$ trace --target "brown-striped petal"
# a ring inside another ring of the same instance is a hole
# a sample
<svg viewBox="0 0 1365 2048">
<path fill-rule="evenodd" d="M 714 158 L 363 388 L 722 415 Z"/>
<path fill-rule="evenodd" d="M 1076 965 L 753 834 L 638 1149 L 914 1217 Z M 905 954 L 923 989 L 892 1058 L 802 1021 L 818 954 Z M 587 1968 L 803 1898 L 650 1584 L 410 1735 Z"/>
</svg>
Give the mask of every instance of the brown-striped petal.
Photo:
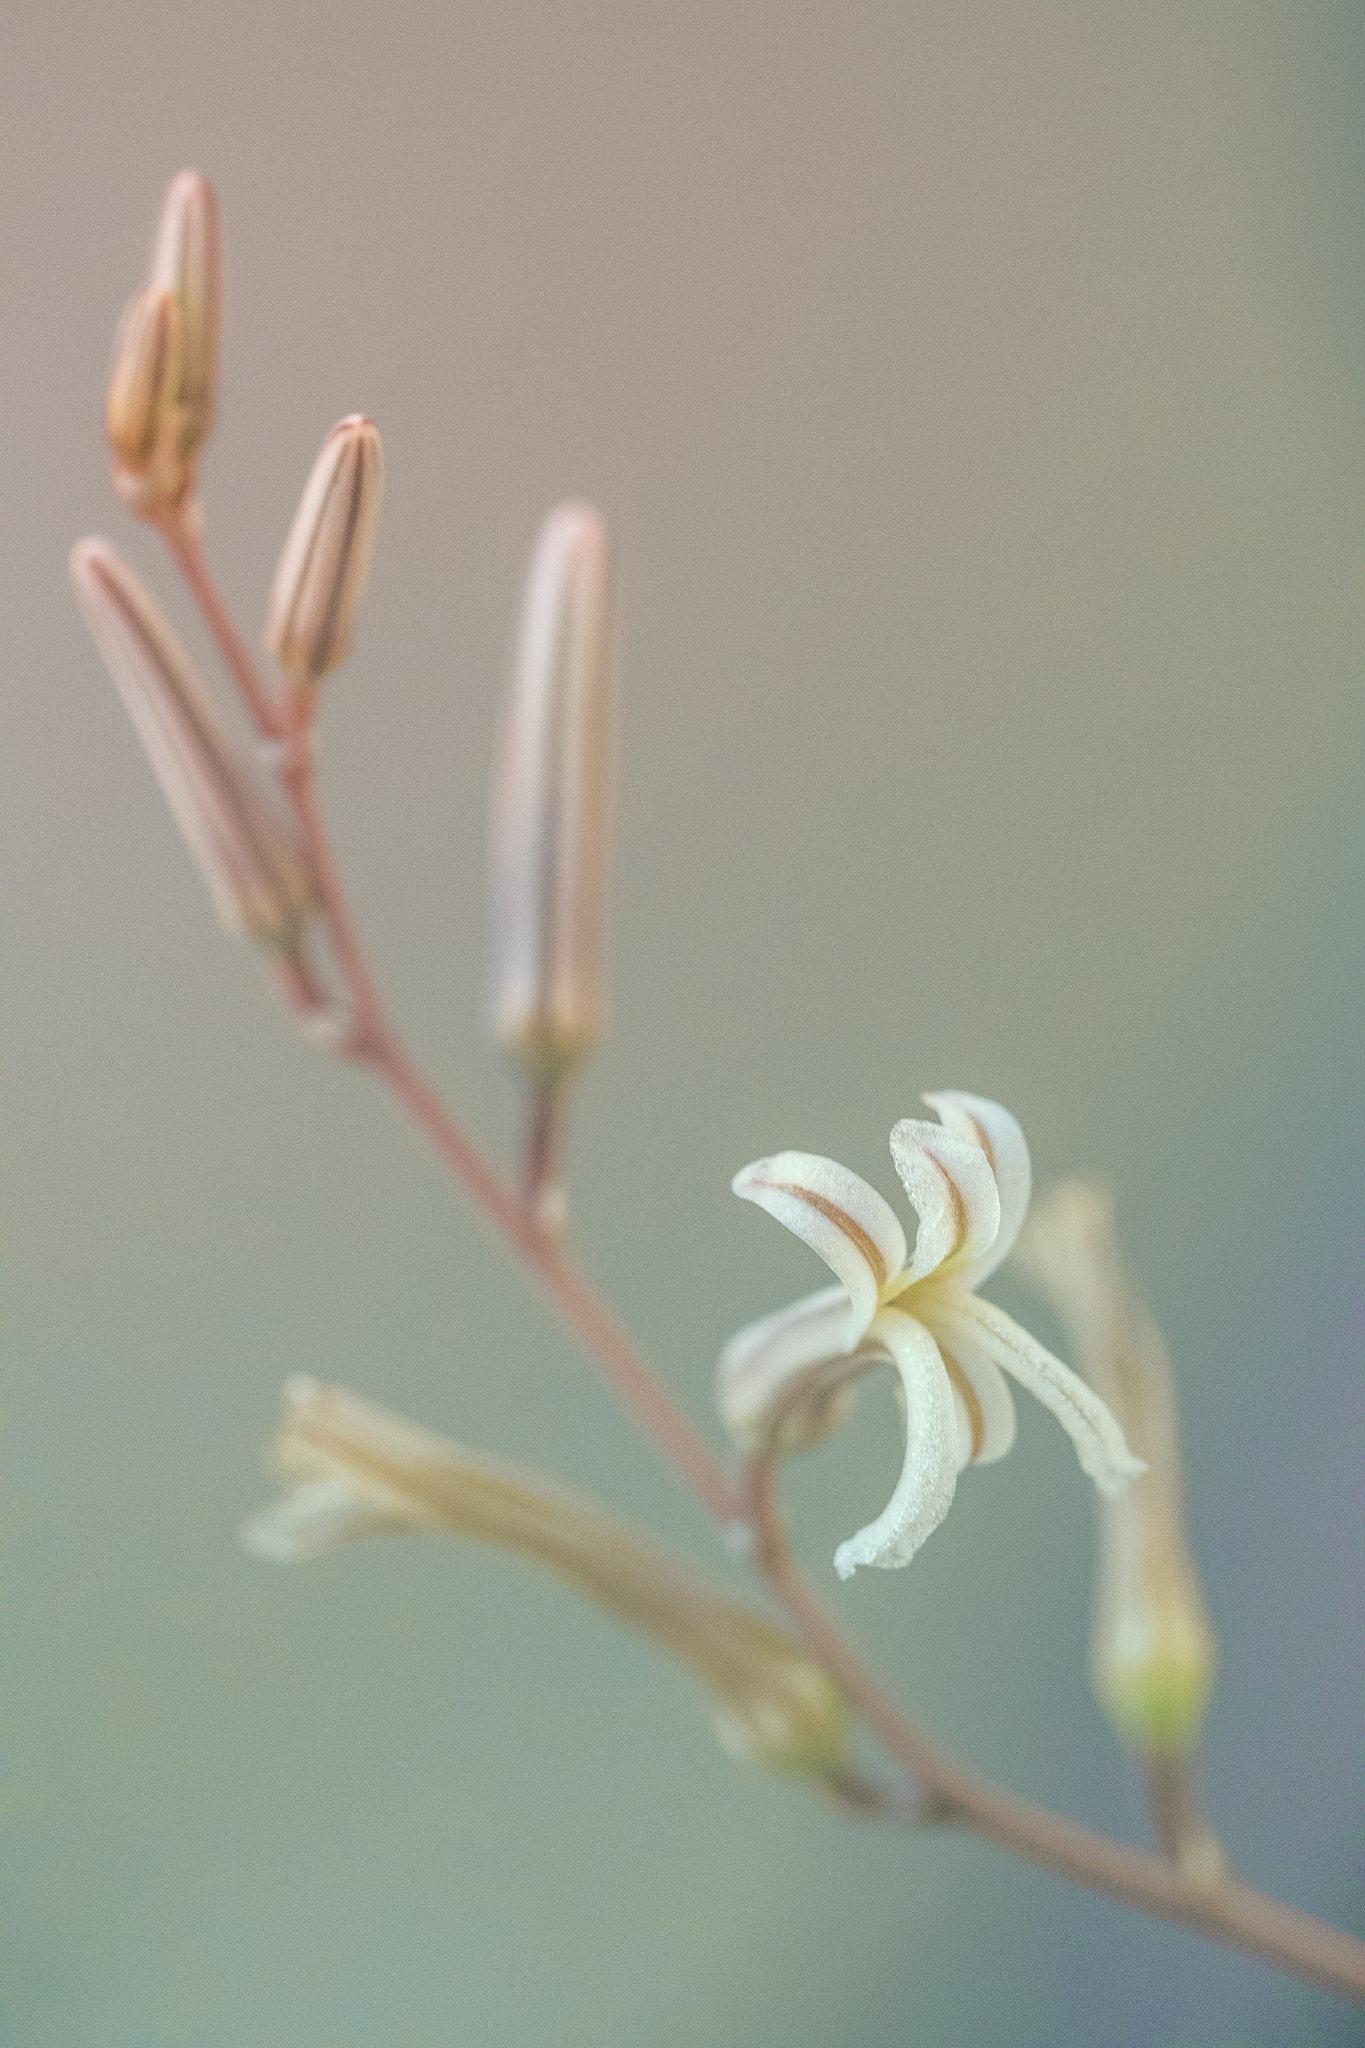
<svg viewBox="0 0 1365 2048">
<path fill-rule="evenodd" d="M 959 1287 L 945 1285 L 930 1291 L 934 1325 L 955 1355 L 982 1354 L 1029 1391 L 1052 1412 L 1072 1441 L 1081 1465 L 1103 1495 L 1114 1499 L 1148 1468 L 1141 1459 L 1134 1457 L 1112 1412 L 1093 1390 L 1000 1309 Z"/>
<path fill-rule="evenodd" d="M 921 1100 L 937 1113 L 946 1128 L 984 1151 L 996 1181 L 1000 1205 L 1000 1221 L 994 1240 L 981 1255 L 956 1270 L 955 1275 L 966 1287 L 974 1288 L 1002 1263 L 1016 1241 L 1028 1209 L 1032 1186 L 1031 1165 L 1027 1144 L 1018 1121 L 1006 1108 L 990 1099 L 955 1090 L 925 1094 Z"/>
<path fill-rule="evenodd" d="M 854 1172 L 823 1156 L 790 1151 L 754 1162 L 740 1171 L 732 1182 L 733 1192 L 767 1211 L 817 1252 L 847 1289 L 852 1305 L 847 1348 L 854 1349 L 876 1312 L 884 1288 L 903 1270 L 906 1256 L 905 1236 L 898 1218 L 878 1192 Z"/>
<path fill-rule="evenodd" d="M 944 1320 L 935 1313 L 940 1292 L 932 1281 L 914 1293 L 914 1312 L 935 1337 L 952 1381 L 959 1422 L 959 1470 L 968 1464 L 991 1464 L 1006 1455 L 1015 1441 L 1017 1422 L 1013 1398 L 1005 1380 L 989 1351 L 959 1317 L 954 1322 L 950 1336 Z M 955 1279 L 942 1287 L 943 1298 L 951 1302 L 962 1293 Z"/>
<path fill-rule="evenodd" d="M 992 1244 L 1000 1226 L 1000 1197 L 990 1164 L 981 1148 L 938 1124 L 907 1118 L 894 1125 L 889 1143 L 896 1170 L 920 1221 L 912 1260 L 903 1279 L 908 1286 L 943 1268 L 954 1270 L 981 1256 Z"/>
<path fill-rule="evenodd" d="M 906 1411 L 906 1449 L 902 1471 L 889 1503 L 876 1519 L 839 1545 L 834 1558 L 836 1572 L 846 1580 L 861 1566 L 899 1567 L 905 1565 L 944 1519 L 954 1499 L 957 1469 L 957 1433 L 953 1394 L 949 1377 L 932 1335 L 920 1322 L 894 1306 L 881 1309 L 868 1332 L 869 1341 L 884 1345 L 902 1379 Z"/>
</svg>

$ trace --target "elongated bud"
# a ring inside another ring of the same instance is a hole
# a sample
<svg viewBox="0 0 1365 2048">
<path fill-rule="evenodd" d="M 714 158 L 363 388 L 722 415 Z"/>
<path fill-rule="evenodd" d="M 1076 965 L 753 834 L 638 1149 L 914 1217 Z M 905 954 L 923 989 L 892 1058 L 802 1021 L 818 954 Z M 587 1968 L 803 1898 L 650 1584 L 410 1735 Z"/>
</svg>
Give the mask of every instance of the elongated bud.
<svg viewBox="0 0 1365 2048">
<path fill-rule="evenodd" d="M 186 456 L 193 454 L 211 432 L 217 406 L 222 292 L 219 212 L 214 188 L 199 172 L 187 169 L 173 178 L 163 201 L 153 252 L 150 283 L 174 293 L 179 307 L 182 341 L 177 399 L 180 411 L 179 451 Z"/>
<path fill-rule="evenodd" d="M 360 415 L 349 415 L 331 429 L 314 464 L 283 548 L 272 588 L 265 634 L 265 643 L 298 689 L 311 689 L 346 658 L 369 575 L 383 491 L 382 443 L 372 422 Z"/>
<path fill-rule="evenodd" d="M 486 1006 L 491 1032 L 541 1084 L 571 1071 L 590 1054 L 607 1020 L 603 951 L 604 912 L 610 856 L 610 818 L 615 734 L 616 638 L 614 575 L 608 530 L 599 512 L 586 504 L 567 504 L 553 512 L 542 527 L 525 592 L 516 668 L 493 787 L 490 878 L 491 963 Z"/>
<path fill-rule="evenodd" d="M 315 882 L 271 776 L 257 757 L 240 749 L 224 730 L 207 692 L 159 608 L 107 541 L 86 538 L 72 551 L 71 574 L 85 619 L 129 711 L 183 835 L 207 883 L 222 923 L 283 951 L 295 953 L 317 896 Z"/>
<path fill-rule="evenodd" d="M 128 302 L 117 336 L 106 407 L 108 437 L 117 461 L 131 475 L 144 476 L 158 458 L 171 457 L 179 467 L 179 426 L 178 393 L 180 377 L 181 331 L 178 303 L 172 292 L 153 286 L 141 287 Z"/>
<path fill-rule="evenodd" d="M 684 1661 L 710 1690 L 715 1731 L 729 1753 L 817 1780 L 833 1792 L 857 1798 L 860 1782 L 849 1750 L 843 1697 L 824 1673 L 791 1641 L 712 1589 L 593 1502 L 529 1470 L 439 1437 L 342 1389 L 298 1378 L 287 1385 L 283 1428 L 274 1448 L 274 1463 L 295 1489 L 245 1528 L 242 1541 L 252 1554 L 292 1563 L 320 1554 L 351 1538 L 383 1532 L 436 1531 L 510 1547 L 552 1570 L 628 1625 L 642 1631 Z"/>
<path fill-rule="evenodd" d="M 1149 1467 L 1119 1498 L 1101 1503 L 1101 1537 L 1091 1642 L 1091 1675 L 1097 1695 L 1124 1743 L 1150 1759 L 1177 1760 L 1196 1746 L 1216 1673 L 1217 1645 L 1185 1525 L 1176 1395 L 1169 1355 L 1160 1331 L 1124 1271 L 1114 1229 L 1112 1197 L 1104 1187 L 1078 1180 L 1063 1183 L 1033 1208 L 1016 1256 L 1020 1266 L 1044 1289 L 1070 1327 L 1087 1378 L 1114 1413 L 1131 1448 Z"/>
</svg>

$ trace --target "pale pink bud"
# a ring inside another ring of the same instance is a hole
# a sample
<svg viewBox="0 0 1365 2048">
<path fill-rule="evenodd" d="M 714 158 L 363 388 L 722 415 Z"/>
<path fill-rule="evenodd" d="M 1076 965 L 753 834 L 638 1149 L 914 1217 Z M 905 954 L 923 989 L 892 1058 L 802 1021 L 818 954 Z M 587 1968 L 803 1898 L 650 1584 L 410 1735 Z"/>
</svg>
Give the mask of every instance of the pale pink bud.
<svg viewBox="0 0 1365 2048">
<path fill-rule="evenodd" d="M 370 419 L 350 414 L 331 429 L 316 460 L 297 509 L 274 577 L 265 632 L 266 644 L 297 688 L 311 688 L 345 659 L 349 651 L 356 617 L 368 581 L 383 491 L 383 460 L 380 436 Z"/>
<path fill-rule="evenodd" d="M 565 504 L 552 513 L 541 530 L 525 592 L 516 665 L 493 787 L 490 874 L 491 961 L 486 1006 L 491 1033 L 521 1060 L 539 1086 L 556 1080 L 589 1055 L 607 1020 L 602 938 L 610 856 L 611 803 L 615 742 L 617 628 L 612 550 L 605 520 L 588 504 Z"/>
<path fill-rule="evenodd" d="M 159 608 L 107 541 L 86 538 L 72 551 L 71 573 L 83 614 L 137 729 L 181 831 L 205 879 L 222 923 L 286 952 L 298 951 L 305 922 L 317 899 L 316 883 L 273 778 L 260 758 L 238 746 L 223 727 L 209 695 Z"/>
<path fill-rule="evenodd" d="M 120 465 L 137 476 L 146 472 L 161 449 L 178 441 L 178 394 L 180 375 L 181 333 L 178 303 L 172 292 L 153 286 L 141 287 L 127 303 L 116 341 L 106 407 L 108 439 Z"/>
<path fill-rule="evenodd" d="M 160 212 L 149 282 L 174 293 L 179 307 L 182 343 L 177 401 L 181 409 L 179 452 L 190 456 L 212 429 L 217 403 L 222 291 L 219 213 L 214 188 L 199 172 L 187 169 L 176 176 L 168 188 Z"/>
</svg>

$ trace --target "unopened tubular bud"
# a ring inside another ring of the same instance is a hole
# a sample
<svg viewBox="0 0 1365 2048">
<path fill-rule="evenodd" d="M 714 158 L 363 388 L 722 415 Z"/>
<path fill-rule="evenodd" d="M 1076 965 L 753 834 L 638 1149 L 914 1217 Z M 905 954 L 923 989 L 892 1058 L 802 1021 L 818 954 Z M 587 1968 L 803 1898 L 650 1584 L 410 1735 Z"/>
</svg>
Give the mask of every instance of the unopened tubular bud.
<svg viewBox="0 0 1365 2048">
<path fill-rule="evenodd" d="M 108 437 L 117 461 L 130 475 L 143 476 L 160 456 L 178 453 L 181 330 L 178 304 L 172 292 L 149 285 L 134 293 L 125 310 L 116 341 L 106 409 Z"/>
<path fill-rule="evenodd" d="M 313 875 L 268 769 L 256 756 L 240 748 L 223 728 L 207 692 L 159 608 L 107 541 L 91 538 L 78 543 L 71 556 L 72 577 L 85 619 L 138 731 L 179 827 L 206 881 L 222 924 L 289 954 L 300 950 L 304 925 L 318 898 Z"/>
<path fill-rule="evenodd" d="M 1114 1230 L 1112 1197 L 1102 1185 L 1075 1180 L 1062 1183 L 1033 1208 L 1015 1258 L 1046 1291 L 1071 1329 L 1085 1374 L 1120 1422 L 1128 1443 L 1149 1468 L 1119 1498 L 1101 1503 L 1100 1549 L 1091 1639 L 1091 1682 L 1116 1731 L 1128 1746 L 1148 1759 L 1177 1760 L 1196 1746 L 1217 1669 L 1217 1645 L 1185 1525 L 1176 1395 L 1170 1360 L 1162 1335 L 1123 1267 Z"/>
<path fill-rule="evenodd" d="M 312 469 L 279 561 L 271 593 L 265 635 L 266 643 L 296 687 L 310 689 L 347 657 L 357 614 L 368 581 L 383 490 L 383 460 L 380 436 L 371 420 L 351 414 L 331 429 Z"/>
<path fill-rule="evenodd" d="M 616 639 L 614 572 L 608 530 L 600 513 L 587 504 L 566 504 L 552 513 L 541 530 L 525 593 L 516 666 L 493 787 L 490 875 L 491 962 L 486 1007 L 490 1030 L 542 1087 L 572 1071 L 592 1050 L 607 1020 L 603 959 L 604 910 L 610 857 L 610 820 L 615 737 Z"/>
<path fill-rule="evenodd" d="M 213 187 L 198 171 L 186 170 L 174 177 L 163 200 L 153 252 L 150 283 L 175 294 L 180 315 L 182 342 L 177 399 L 180 410 L 179 451 L 190 456 L 210 434 L 217 406 L 221 312 L 221 238 L 217 200 Z"/>
<path fill-rule="evenodd" d="M 730 1754 L 815 1780 L 834 1794 L 857 1798 L 860 1783 L 849 1746 L 844 1699 L 831 1680 L 794 1642 L 697 1579 L 694 1574 L 591 1501 L 536 1472 L 443 1438 L 339 1388 L 300 1378 L 290 1382 L 273 1463 L 293 1489 L 242 1531 L 247 1550 L 278 1563 L 304 1561 L 351 1539 L 386 1532 L 440 1532 L 508 1547 L 547 1567 L 626 1624 L 645 1633 L 686 1663 L 708 1688 L 717 1736 Z"/>
</svg>

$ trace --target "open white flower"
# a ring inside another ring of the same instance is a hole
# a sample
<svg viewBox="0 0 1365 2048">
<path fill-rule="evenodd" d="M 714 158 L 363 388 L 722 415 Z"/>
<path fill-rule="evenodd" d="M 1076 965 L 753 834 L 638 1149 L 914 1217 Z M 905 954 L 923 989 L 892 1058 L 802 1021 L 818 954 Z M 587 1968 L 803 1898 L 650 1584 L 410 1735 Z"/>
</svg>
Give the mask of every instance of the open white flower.
<svg viewBox="0 0 1365 2048">
<path fill-rule="evenodd" d="M 1023 1223 L 1031 1192 L 1031 1167 L 1023 1133 L 1013 1115 L 992 1101 L 956 1090 L 923 1096 L 942 1122 L 904 1119 L 890 1133 L 892 1160 L 920 1221 L 912 1258 L 899 1219 L 877 1191 L 850 1170 L 824 1157 L 789 1151 L 748 1165 L 732 1181 L 734 1192 L 768 1211 L 820 1254 L 840 1282 L 746 1328 L 727 1345 L 718 1367 L 718 1402 L 726 1424 L 740 1441 L 796 1448 L 815 1441 L 836 1422 L 851 1381 L 879 1362 L 895 1364 L 905 1392 L 907 1446 L 901 1477 L 883 1513 L 838 1547 L 834 1562 L 842 1579 L 862 1565 L 904 1566 L 948 1514 L 960 1468 L 1001 1458 L 1014 1442 L 1016 1418 L 1006 1372 L 1051 1410 L 1073 1441 L 1082 1467 L 1104 1495 L 1115 1497 L 1146 1467 L 1129 1452 L 1118 1422 L 1092 1389 L 975 1289 L 1007 1256 Z"/>
</svg>

